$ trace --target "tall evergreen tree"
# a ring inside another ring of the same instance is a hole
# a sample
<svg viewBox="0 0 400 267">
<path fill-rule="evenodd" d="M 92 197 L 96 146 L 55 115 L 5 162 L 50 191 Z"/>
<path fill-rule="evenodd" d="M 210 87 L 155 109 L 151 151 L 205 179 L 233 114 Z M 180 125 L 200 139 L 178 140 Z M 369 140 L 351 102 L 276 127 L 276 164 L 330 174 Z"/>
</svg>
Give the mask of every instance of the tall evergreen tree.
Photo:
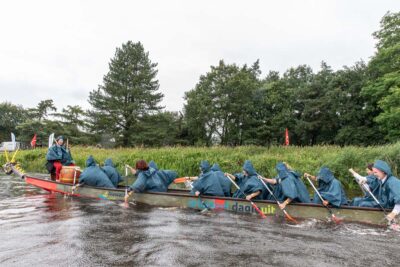
<svg viewBox="0 0 400 267">
<path fill-rule="evenodd" d="M 89 115 L 92 119 L 92 129 L 101 133 L 112 133 L 118 143 L 127 146 L 136 144 L 134 136 L 142 133 L 138 131 L 141 122 L 147 115 L 152 114 L 162 109 L 159 103 L 163 99 L 163 94 L 158 92 L 159 84 L 156 78 L 157 72 L 157 63 L 152 63 L 149 57 L 149 53 L 145 51 L 143 46 L 140 42 L 136 43 L 129 41 L 121 46 L 121 48 L 117 48 L 114 56 L 109 64 L 109 72 L 103 77 L 103 84 L 98 89 L 91 92 L 89 98 L 89 102 L 92 106 L 93 110 L 89 111 Z"/>
</svg>

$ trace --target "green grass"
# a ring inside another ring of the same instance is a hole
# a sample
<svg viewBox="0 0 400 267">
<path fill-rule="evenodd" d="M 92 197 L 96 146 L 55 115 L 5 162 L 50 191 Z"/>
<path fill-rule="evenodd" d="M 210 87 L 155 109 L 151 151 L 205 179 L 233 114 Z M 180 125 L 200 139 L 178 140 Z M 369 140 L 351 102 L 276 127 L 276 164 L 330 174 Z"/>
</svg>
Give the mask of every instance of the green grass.
<svg viewBox="0 0 400 267">
<path fill-rule="evenodd" d="M 90 147 L 71 147 L 72 155 L 77 165 L 84 167 L 86 158 L 90 155 L 94 156 L 97 161 L 102 164 L 106 158 L 111 157 L 119 170 L 124 175 L 124 164 L 134 165 L 136 160 L 142 159 L 155 161 L 161 169 L 169 169 L 176 170 L 180 176 L 197 175 L 199 171 L 198 166 L 201 160 L 209 160 L 211 164 L 217 162 L 224 171 L 233 173 L 241 171 L 243 160 L 250 159 L 259 173 L 271 177 L 276 175 L 275 166 L 277 162 L 282 161 L 288 162 L 294 169 L 302 173 L 307 172 L 316 174 L 321 166 L 328 166 L 348 190 L 358 188 L 347 169 L 353 168 L 363 174 L 367 163 L 372 162 L 376 159 L 382 159 L 389 163 L 395 175 L 399 175 L 400 159 L 400 141 L 399 143 L 382 146 L 360 147 L 350 146 L 346 147 L 330 146 L 297 147 L 293 146 L 285 147 L 278 146 L 269 148 L 254 146 L 232 147 L 175 147 L 153 148 L 134 148 L 102 149 Z M 17 159 L 25 170 L 29 172 L 46 172 L 44 165 L 47 149 L 18 151 Z M 0 157 L 1 162 L 5 162 L 4 153 Z"/>
</svg>

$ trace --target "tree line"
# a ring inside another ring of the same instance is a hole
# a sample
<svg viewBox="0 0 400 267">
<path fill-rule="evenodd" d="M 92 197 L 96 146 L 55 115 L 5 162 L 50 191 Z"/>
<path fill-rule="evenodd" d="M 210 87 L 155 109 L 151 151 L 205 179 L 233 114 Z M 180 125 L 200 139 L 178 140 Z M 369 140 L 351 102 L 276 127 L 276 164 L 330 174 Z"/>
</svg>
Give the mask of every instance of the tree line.
<svg viewBox="0 0 400 267">
<path fill-rule="evenodd" d="M 368 62 L 360 61 L 335 71 L 325 62 L 321 62 L 320 71 L 314 72 L 310 66 L 304 65 L 290 68 L 283 73 L 271 71 L 262 77 L 258 60 L 250 65 L 228 64 L 221 60 L 200 78 L 195 87 L 185 93 L 185 103 L 182 112 L 167 112 L 160 104 L 164 94 L 159 92 L 159 82 L 157 78 L 157 63 L 153 62 L 141 43 L 129 41 L 116 49 L 114 57 L 110 60 L 108 73 L 103 77 L 103 83 L 90 93 L 88 101 L 92 109 L 84 110 L 78 106 L 68 106 L 59 112 L 51 99 L 43 100 L 34 108 L 27 109 L 7 102 L 0 103 L 0 140 L 9 140 L 9 132 L 16 132 L 18 140 L 29 141 L 35 133 L 39 143 L 46 144 L 48 135 L 53 132 L 65 134 L 75 144 L 115 146 L 215 145 L 266 145 L 283 144 L 285 127 L 289 129 L 291 144 L 300 145 L 334 144 L 339 145 L 370 145 L 398 141 L 400 137 L 400 13 L 387 12 L 382 18 L 379 30 L 372 34 L 377 41 L 375 53 Z"/>
</svg>

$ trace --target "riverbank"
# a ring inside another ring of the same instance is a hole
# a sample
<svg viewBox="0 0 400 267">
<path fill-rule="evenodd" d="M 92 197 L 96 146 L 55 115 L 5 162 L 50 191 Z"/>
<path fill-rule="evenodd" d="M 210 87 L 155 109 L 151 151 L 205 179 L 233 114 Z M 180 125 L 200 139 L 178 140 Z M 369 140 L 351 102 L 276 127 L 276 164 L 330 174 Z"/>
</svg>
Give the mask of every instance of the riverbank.
<svg viewBox="0 0 400 267">
<path fill-rule="evenodd" d="M 175 147 L 153 148 L 128 148 L 104 149 L 89 147 L 71 147 L 72 155 L 78 166 L 84 167 L 86 159 L 89 155 L 93 155 L 97 161 L 102 164 L 106 158 L 112 158 L 117 168 L 123 173 L 124 165 L 128 164 L 133 165 L 137 159 L 154 160 L 161 169 L 172 169 L 178 171 L 180 176 L 197 175 L 199 162 L 206 159 L 211 163 L 218 162 L 223 170 L 232 173 L 241 171 L 242 162 L 247 159 L 251 160 L 258 172 L 270 177 L 276 174 L 274 168 L 277 162 L 282 161 L 288 162 L 292 167 L 301 173 L 305 172 L 316 173 L 320 167 L 324 165 L 330 167 L 346 188 L 353 189 L 357 187 L 348 171 L 349 167 L 364 173 L 366 163 L 379 159 L 385 160 L 390 164 L 395 175 L 399 174 L 400 160 L 400 142 L 390 145 L 367 147 L 360 147 L 350 146 L 346 147 L 330 146 L 297 147 L 293 146 L 285 147 L 260 147 L 254 146 L 232 147 Z M 47 148 L 18 151 L 17 159 L 26 171 L 33 172 L 45 173 L 45 159 Z M 0 154 L 0 162 L 5 162 L 4 154 Z"/>
</svg>

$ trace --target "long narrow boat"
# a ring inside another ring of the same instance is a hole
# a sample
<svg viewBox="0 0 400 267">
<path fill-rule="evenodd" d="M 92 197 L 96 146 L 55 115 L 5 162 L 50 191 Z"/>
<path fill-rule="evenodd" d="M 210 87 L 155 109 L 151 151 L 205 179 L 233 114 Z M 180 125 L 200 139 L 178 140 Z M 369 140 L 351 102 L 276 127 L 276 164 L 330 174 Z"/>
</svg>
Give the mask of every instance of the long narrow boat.
<svg viewBox="0 0 400 267">
<path fill-rule="evenodd" d="M 227 197 L 218 197 L 204 196 L 200 199 L 189 194 L 188 190 L 178 189 L 171 189 L 164 193 L 158 192 L 135 193 L 132 197 L 135 202 L 156 206 L 165 207 L 173 207 L 190 208 L 200 210 L 205 208 L 203 201 L 209 209 L 218 210 L 223 210 L 247 214 L 258 214 L 247 200 Z M 123 201 L 126 193 L 124 188 L 118 189 L 96 188 L 98 187 L 84 186 L 74 188 L 72 184 L 69 184 L 53 181 L 48 178 L 42 178 L 23 173 L 19 168 L 12 164 L 8 166 L 8 170 L 12 169 L 15 174 L 25 179 L 26 183 L 45 190 L 71 196 L 114 201 Z M 350 222 L 368 224 L 380 226 L 386 225 L 386 221 L 382 211 L 374 208 L 350 207 L 332 208 L 333 212 L 345 222 Z M 316 204 L 294 203 L 285 207 L 292 217 L 304 219 L 310 219 L 327 220 L 331 217 L 326 208 L 321 205 Z M 254 201 L 259 208 L 267 215 L 274 216 L 283 216 L 282 212 L 274 201 Z"/>
</svg>

